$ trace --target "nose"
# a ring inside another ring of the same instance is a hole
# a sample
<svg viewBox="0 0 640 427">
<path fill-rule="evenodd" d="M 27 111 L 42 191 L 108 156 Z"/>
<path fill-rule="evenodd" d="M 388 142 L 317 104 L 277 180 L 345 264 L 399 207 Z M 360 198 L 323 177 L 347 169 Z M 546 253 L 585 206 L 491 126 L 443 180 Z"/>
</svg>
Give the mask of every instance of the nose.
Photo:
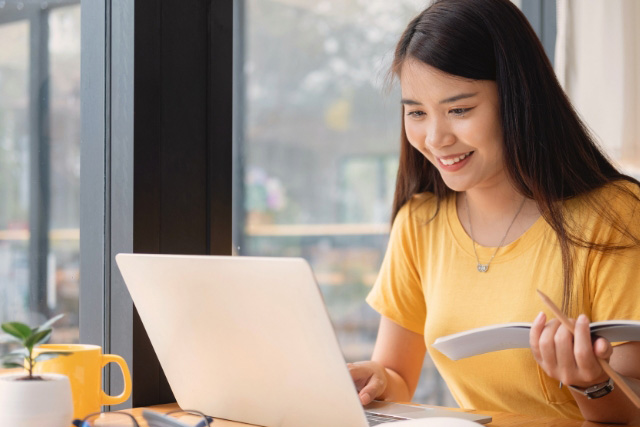
<svg viewBox="0 0 640 427">
<path fill-rule="evenodd" d="M 455 142 L 455 137 L 446 122 L 442 120 L 432 120 L 427 126 L 425 138 L 425 144 L 428 149 L 439 150 L 444 147 L 451 145 Z"/>
</svg>

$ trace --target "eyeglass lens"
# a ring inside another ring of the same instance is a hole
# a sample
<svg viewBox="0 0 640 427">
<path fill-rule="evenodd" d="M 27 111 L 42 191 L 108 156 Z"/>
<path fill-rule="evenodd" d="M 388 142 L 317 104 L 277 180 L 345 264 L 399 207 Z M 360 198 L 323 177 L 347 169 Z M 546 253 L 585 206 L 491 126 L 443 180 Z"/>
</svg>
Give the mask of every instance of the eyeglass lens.
<svg viewBox="0 0 640 427">
<path fill-rule="evenodd" d="M 139 427 L 135 420 L 132 416 L 125 414 L 114 412 L 104 412 L 106 413 L 97 414 L 87 417 L 80 426 L 82 427 Z"/>
<path fill-rule="evenodd" d="M 73 422 L 81 427 L 139 427 L 133 416 L 124 413 L 112 412 L 107 412 L 103 413 L 95 414 L 89 416 L 81 423 Z M 210 427 L 210 423 L 214 421 L 203 414 L 197 411 L 193 411 L 189 410 L 185 411 L 180 410 L 163 414 L 175 419 L 185 426 L 202 427 Z M 149 427 L 155 427 L 154 421 L 149 420 Z"/>
<path fill-rule="evenodd" d="M 179 411 L 173 411 L 166 414 L 171 416 L 175 418 L 189 426 L 200 427 L 206 427 L 210 426 L 210 422 L 205 415 L 198 411 L 190 410 L 181 410 Z"/>
</svg>

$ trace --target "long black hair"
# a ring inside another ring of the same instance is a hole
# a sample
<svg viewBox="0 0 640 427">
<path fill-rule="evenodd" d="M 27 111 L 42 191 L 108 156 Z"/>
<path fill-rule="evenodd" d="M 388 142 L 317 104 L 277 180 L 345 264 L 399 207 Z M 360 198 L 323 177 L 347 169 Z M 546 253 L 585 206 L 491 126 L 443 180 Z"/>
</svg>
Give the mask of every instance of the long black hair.
<svg viewBox="0 0 640 427">
<path fill-rule="evenodd" d="M 618 171 L 602 151 L 578 116 L 557 80 L 552 67 L 536 34 L 521 11 L 510 0 L 437 0 L 408 24 L 397 45 L 391 71 L 392 76 L 398 77 L 407 58 L 417 59 L 448 74 L 476 80 L 496 81 L 500 103 L 500 115 L 503 132 L 504 162 L 509 178 L 520 193 L 536 202 L 542 215 L 556 233 L 561 247 L 564 285 L 563 310 L 568 313 L 572 300 L 573 248 L 580 247 L 603 251 L 613 251 L 640 245 L 640 239 L 629 232 L 619 215 L 603 203 L 590 200 L 590 205 L 627 239 L 612 244 L 587 241 L 580 236 L 579 226 L 568 219 L 562 202 L 577 196 L 588 197 L 596 188 L 612 183 L 634 203 L 640 203 L 637 195 L 627 186 L 614 184 L 626 181 L 639 185 L 638 181 Z M 414 194 L 429 191 L 436 195 L 438 204 L 453 191 L 446 186 L 437 169 L 418 151 L 409 144 L 403 124 L 399 167 L 394 198 L 392 220 L 400 209 Z"/>
</svg>

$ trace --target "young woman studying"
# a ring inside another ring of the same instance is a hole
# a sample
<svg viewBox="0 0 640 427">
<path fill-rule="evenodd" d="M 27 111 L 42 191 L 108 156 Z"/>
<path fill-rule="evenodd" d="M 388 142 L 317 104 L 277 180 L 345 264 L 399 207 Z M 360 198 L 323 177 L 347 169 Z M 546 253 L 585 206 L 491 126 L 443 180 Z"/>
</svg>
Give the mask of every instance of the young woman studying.
<svg viewBox="0 0 640 427">
<path fill-rule="evenodd" d="M 410 401 L 416 388 L 425 354 L 437 337 L 498 323 L 535 321 L 530 336 L 531 349 L 504 350 L 452 361 L 434 349 L 429 353 L 460 407 L 586 419 L 594 421 L 632 423 L 640 421 L 640 412 L 609 379 L 596 358 L 606 359 L 636 392 L 640 393 L 640 342 L 610 343 L 602 338 L 591 341 L 588 322 L 615 319 L 640 320 L 640 186 L 636 180 L 619 172 L 600 150 L 561 89 L 536 35 L 523 15 L 509 0 L 442 0 L 436 2 L 410 22 L 397 45 L 391 73 L 400 81 L 402 110 L 401 151 L 389 245 L 376 283 L 366 301 L 382 315 L 372 360 L 348 365 L 364 405 L 374 399 Z M 535 292 L 539 288 L 575 320 L 575 337 L 551 315 Z"/>
</svg>

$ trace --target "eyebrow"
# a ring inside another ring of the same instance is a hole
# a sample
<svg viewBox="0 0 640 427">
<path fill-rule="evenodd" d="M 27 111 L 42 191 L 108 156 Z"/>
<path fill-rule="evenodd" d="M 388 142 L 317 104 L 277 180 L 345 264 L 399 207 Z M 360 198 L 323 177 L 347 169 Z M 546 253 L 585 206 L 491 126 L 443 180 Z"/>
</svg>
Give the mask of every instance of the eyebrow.
<svg viewBox="0 0 640 427">
<path fill-rule="evenodd" d="M 440 101 L 439 104 L 444 104 L 454 102 L 463 99 L 470 98 L 477 95 L 479 93 L 475 92 L 477 93 L 465 93 L 456 95 L 445 99 Z M 419 102 L 414 100 L 408 99 L 403 99 L 405 98 L 401 99 L 401 104 L 406 105 L 421 105 L 423 104 Z"/>
</svg>

